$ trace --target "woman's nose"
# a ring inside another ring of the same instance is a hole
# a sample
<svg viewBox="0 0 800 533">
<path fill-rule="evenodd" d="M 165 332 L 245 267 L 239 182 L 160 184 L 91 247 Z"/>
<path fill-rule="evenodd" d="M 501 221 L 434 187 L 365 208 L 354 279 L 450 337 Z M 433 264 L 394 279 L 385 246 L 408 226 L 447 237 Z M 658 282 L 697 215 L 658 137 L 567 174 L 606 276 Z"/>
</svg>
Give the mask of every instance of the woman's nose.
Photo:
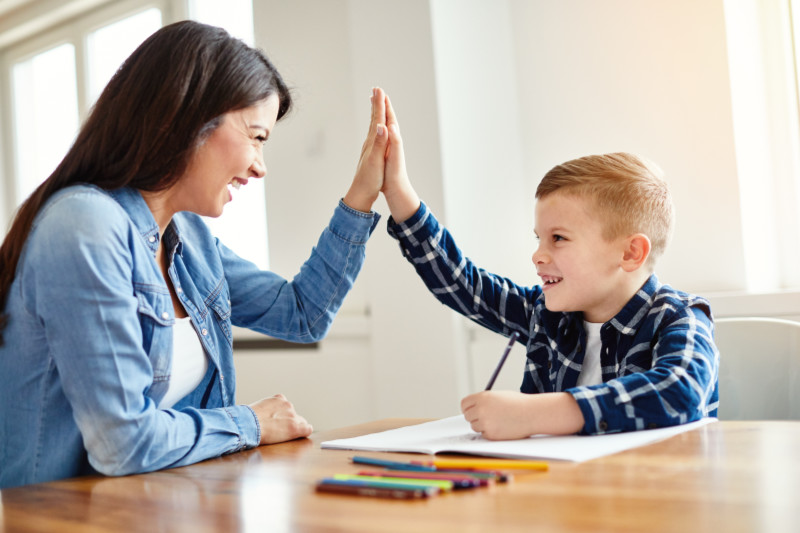
<svg viewBox="0 0 800 533">
<path fill-rule="evenodd" d="M 259 153 L 251 166 L 252 177 L 258 178 L 262 178 L 266 176 L 267 171 L 263 156 L 263 153 Z"/>
</svg>

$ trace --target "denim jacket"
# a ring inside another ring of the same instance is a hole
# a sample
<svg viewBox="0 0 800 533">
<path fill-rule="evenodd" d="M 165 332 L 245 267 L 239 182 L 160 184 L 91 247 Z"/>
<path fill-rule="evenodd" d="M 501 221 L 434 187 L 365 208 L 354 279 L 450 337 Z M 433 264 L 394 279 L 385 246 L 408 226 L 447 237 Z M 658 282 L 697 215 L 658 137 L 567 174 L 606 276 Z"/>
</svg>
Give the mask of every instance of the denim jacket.
<svg viewBox="0 0 800 533">
<path fill-rule="evenodd" d="M 0 488 L 99 472 L 108 475 L 122 475 L 180 466 L 259 445 L 261 436 L 257 418 L 248 406 L 236 405 L 231 325 L 245 327 L 287 341 L 306 343 L 322 339 L 363 264 L 366 243 L 380 215 L 360 213 L 341 203 L 297 276 L 291 282 L 243 260 L 213 237 L 200 217 L 190 213 L 177 213 L 162 237 L 170 260 L 169 273 L 177 294 L 192 321 L 208 357 L 209 369 L 199 386 L 169 410 L 156 408 L 169 386 L 172 355 L 172 327 L 175 318 L 170 294 L 154 257 L 159 241 L 159 229 L 140 193 L 129 188 L 109 192 L 83 184 L 59 191 L 40 211 L 23 251 L 5 308 L 10 318 L 0 352 Z"/>
</svg>

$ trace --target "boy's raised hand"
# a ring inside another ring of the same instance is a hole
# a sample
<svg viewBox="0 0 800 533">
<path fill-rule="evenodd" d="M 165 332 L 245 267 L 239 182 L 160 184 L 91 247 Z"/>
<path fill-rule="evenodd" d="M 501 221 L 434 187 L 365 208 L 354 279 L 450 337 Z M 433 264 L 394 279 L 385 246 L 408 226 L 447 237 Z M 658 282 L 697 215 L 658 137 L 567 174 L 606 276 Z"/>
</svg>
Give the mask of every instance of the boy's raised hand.
<svg viewBox="0 0 800 533">
<path fill-rule="evenodd" d="M 383 186 L 381 190 L 385 197 L 393 218 L 398 223 L 403 222 L 416 213 L 420 205 L 420 200 L 409 179 L 407 173 L 402 139 L 397 118 L 388 96 L 385 96 L 386 122 L 389 132 L 389 141 L 386 153 L 386 165 Z"/>
</svg>

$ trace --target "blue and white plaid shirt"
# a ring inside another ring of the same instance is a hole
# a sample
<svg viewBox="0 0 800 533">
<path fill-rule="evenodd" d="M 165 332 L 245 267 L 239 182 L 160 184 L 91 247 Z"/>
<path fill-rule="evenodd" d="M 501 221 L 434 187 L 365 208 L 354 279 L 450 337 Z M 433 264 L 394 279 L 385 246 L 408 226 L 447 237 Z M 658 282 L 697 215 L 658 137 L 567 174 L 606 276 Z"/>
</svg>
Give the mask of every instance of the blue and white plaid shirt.
<svg viewBox="0 0 800 533">
<path fill-rule="evenodd" d="M 442 227 L 423 202 L 417 213 L 400 225 L 389 219 L 388 232 L 400 242 L 403 253 L 438 300 L 476 322 L 507 337 L 516 330 L 520 342 L 526 345 L 528 361 L 521 388 L 522 393 L 567 392 L 577 400 L 585 420 L 583 434 L 599 434 L 678 425 L 716 414 L 718 403 L 718 378 L 719 356 L 713 341 L 713 325 L 709 303 L 705 299 L 678 291 L 660 283 L 654 274 L 615 317 L 603 325 L 601 332 L 601 350 L 602 384 L 578 387 L 577 381 L 582 368 L 586 339 L 581 312 L 551 312 L 546 309 L 541 286 L 523 287 L 477 267 L 461 253 L 447 229 Z"/>
</svg>

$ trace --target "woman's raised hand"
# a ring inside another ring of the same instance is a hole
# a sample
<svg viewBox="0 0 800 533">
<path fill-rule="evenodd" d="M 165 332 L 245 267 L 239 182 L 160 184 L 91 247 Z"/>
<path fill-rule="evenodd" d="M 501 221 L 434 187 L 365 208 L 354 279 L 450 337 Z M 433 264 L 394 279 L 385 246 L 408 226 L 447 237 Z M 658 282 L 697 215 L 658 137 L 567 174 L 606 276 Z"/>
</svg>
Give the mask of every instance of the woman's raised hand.
<svg viewBox="0 0 800 533">
<path fill-rule="evenodd" d="M 372 109 L 370 125 L 366 139 L 363 145 L 355 176 L 349 190 L 343 199 L 345 204 L 354 209 L 364 212 L 369 212 L 383 187 L 386 151 L 388 140 L 388 134 L 386 122 L 386 96 L 381 88 L 373 88 L 371 98 Z"/>
</svg>

